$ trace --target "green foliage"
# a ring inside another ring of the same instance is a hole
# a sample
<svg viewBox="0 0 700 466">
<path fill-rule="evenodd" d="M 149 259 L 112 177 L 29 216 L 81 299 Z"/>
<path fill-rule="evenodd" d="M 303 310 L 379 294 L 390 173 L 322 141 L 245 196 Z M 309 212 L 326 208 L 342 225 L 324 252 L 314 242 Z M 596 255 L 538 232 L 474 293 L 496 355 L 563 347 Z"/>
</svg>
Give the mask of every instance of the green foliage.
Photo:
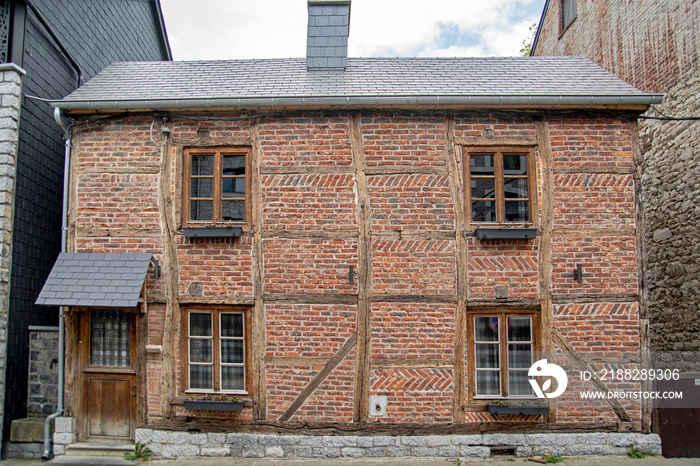
<svg viewBox="0 0 700 466">
<path fill-rule="evenodd" d="M 523 41 L 523 46 L 520 50 L 520 54 L 525 57 L 530 55 L 531 51 L 532 44 L 537 31 L 537 23 L 533 23 L 529 28 L 529 33 Z"/>
<path fill-rule="evenodd" d="M 135 461 L 139 460 L 148 461 L 152 455 L 152 451 L 144 444 L 140 443 L 135 444 L 135 449 L 134 453 L 127 452 L 123 453 L 126 460 Z"/>
<path fill-rule="evenodd" d="M 627 454 L 632 458 L 636 458 L 641 459 L 639 458 L 644 458 L 646 455 L 635 446 L 631 445 L 627 450 Z"/>
<path fill-rule="evenodd" d="M 565 460 L 560 456 L 554 456 L 549 454 L 545 454 L 544 457 L 544 461 L 547 463 L 561 463 Z"/>
</svg>

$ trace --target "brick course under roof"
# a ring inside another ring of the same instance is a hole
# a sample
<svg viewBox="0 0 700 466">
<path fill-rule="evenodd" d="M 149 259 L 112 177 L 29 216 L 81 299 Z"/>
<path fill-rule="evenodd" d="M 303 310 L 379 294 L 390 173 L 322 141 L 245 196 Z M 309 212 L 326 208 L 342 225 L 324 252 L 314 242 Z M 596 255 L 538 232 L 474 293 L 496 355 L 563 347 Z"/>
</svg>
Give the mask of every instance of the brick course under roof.
<svg viewBox="0 0 700 466">
<path fill-rule="evenodd" d="M 55 263 L 36 301 L 36 305 L 59 306 L 79 306 L 127 308 L 137 306 L 152 255 L 148 253 L 61 253 Z"/>
<path fill-rule="evenodd" d="M 143 109 L 203 107 L 225 107 L 226 101 L 241 107 L 247 101 L 270 101 L 277 99 L 286 105 L 330 99 L 336 102 L 346 98 L 348 102 L 374 98 L 383 103 L 397 98 L 397 103 L 410 104 L 411 99 L 430 98 L 498 98 L 509 97 L 529 102 L 534 98 L 557 105 L 557 98 L 579 102 L 581 97 L 595 98 L 598 104 L 619 105 L 621 101 L 645 105 L 659 101 L 661 97 L 644 94 L 584 57 L 497 57 L 493 58 L 349 58 L 346 71 L 307 71 L 305 59 L 278 59 L 172 62 L 124 62 L 111 65 L 87 83 L 54 105 L 64 109 Z"/>
</svg>

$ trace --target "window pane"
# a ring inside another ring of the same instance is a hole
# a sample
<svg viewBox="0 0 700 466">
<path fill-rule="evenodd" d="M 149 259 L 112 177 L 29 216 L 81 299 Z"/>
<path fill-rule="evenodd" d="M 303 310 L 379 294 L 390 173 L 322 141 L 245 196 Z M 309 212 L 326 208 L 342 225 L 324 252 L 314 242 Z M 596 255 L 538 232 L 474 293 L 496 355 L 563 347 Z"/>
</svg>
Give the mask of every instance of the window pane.
<svg viewBox="0 0 700 466">
<path fill-rule="evenodd" d="M 222 181 L 222 196 L 226 198 L 245 198 L 245 178 L 224 178 Z"/>
<path fill-rule="evenodd" d="M 245 221 L 245 200 L 222 200 L 222 220 L 227 221 Z"/>
<path fill-rule="evenodd" d="M 471 183 L 471 195 L 472 199 L 479 199 L 484 198 L 491 199 L 495 199 L 495 178 L 472 178 Z"/>
<path fill-rule="evenodd" d="M 213 178 L 191 178 L 191 187 L 190 198 L 213 198 Z"/>
<path fill-rule="evenodd" d="M 213 220 L 213 201 L 203 201 L 190 201 L 190 220 L 196 221 L 209 220 Z"/>
<path fill-rule="evenodd" d="M 243 337 L 243 314 L 239 313 L 221 313 L 221 337 Z"/>
<path fill-rule="evenodd" d="M 508 344 L 508 365 L 510 369 L 529 369 L 533 362 L 532 359 L 532 348 L 531 344 Z"/>
<path fill-rule="evenodd" d="M 205 175 L 213 176 L 214 172 L 214 155 L 193 155 L 191 158 L 191 175 Z"/>
<path fill-rule="evenodd" d="M 527 175 L 527 155 L 503 155 L 504 175 Z"/>
<path fill-rule="evenodd" d="M 189 389 L 204 389 L 209 390 L 213 389 L 213 373 L 211 365 L 189 365 Z"/>
<path fill-rule="evenodd" d="M 528 342 L 532 340 L 531 335 L 531 317 L 508 317 L 508 342 L 522 341 L 526 341 Z"/>
<path fill-rule="evenodd" d="M 244 364 L 244 349 L 243 340 L 235 340 L 227 339 L 221 341 L 221 362 L 231 364 Z"/>
<path fill-rule="evenodd" d="M 472 207 L 472 221 L 477 222 L 496 222 L 496 203 L 493 201 L 473 201 L 471 205 Z"/>
<path fill-rule="evenodd" d="M 514 396 L 526 396 L 533 395 L 532 388 L 529 382 L 529 379 L 527 375 L 527 371 L 509 371 L 508 374 L 509 391 L 509 395 Z"/>
<path fill-rule="evenodd" d="M 495 342 L 499 341 L 498 332 L 498 317 L 475 317 L 475 341 L 480 342 Z"/>
<path fill-rule="evenodd" d="M 92 311 L 91 320 L 90 365 L 101 366 L 126 367 L 130 366 L 131 326 L 131 319 L 129 314 L 122 311 Z"/>
<path fill-rule="evenodd" d="M 212 336 L 212 313 L 192 312 L 189 314 L 190 322 L 190 336 Z"/>
<path fill-rule="evenodd" d="M 222 167 L 223 171 L 223 175 L 245 175 L 245 156 L 239 155 L 227 155 L 223 157 Z"/>
<path fill-rule="evenodd" d="M 240 366 L 222 366 L 221 371 L 221 390 L 229 390 L 244 391 L 245 389 L 244 367 Z"/>
<path fill-rule="evenodd" d="M 190 340 L 190 362 L 195 363 L 211 363 L 213 360 L 212 339 L 207 339 L 194 338 Z"/>
<path fill-rule="evenodd" d="M 480 369 L 487 368 L 499 368 L 500 364 L 499 359 L 499 344 L 476 344 L 475 352 L 476 360 L 476 368 Z"/>
<path fill-rule="evenodd" d="M 504 188 L 505 198 L 507 199 L 511 198 L 528 199 L 528 182 L 527 178 L 504 178 Z"/>
<path fill-rule="evenodd" d="M 500 371 L 476 371 L 476 395 L 479 396 L 495 395 L 496 396 L 500 395 Z"/>
<path fill-rule="evenodd" d="M 505 218 L 506 222 L 529 222 L 529 201 L 505 201 Z"/>
<path fill-rule="evenodd" d="M 470 154 L 469 158 L 470 168 L 470 172 L 472 176 L 481 175 L 494 175 L 494 161 L 493 163 L 494 155 L 476 155 Z"/>
</svg>

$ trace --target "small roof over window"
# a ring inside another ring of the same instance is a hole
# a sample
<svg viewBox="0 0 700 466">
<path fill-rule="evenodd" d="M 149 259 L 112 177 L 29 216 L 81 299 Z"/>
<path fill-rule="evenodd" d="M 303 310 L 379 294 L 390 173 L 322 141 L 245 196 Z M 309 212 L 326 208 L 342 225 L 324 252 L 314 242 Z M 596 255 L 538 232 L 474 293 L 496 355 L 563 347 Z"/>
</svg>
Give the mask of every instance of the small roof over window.
<svg viewBox="0 0 700 466">
<path fill-rule="evenodd" d="M 148 253 L 61 253 L 53 267 L 36 301 L 36 305 L 57 306 L 81 306 L 119 308 L 137 307 L 152 254 Z"/>
</svg>

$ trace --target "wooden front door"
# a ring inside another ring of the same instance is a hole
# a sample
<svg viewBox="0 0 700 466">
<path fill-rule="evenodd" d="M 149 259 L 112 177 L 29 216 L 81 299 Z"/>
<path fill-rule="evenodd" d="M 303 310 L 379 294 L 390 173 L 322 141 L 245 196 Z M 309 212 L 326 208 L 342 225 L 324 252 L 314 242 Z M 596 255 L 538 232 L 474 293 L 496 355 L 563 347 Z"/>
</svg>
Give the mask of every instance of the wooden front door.
<svg viewBox="0 0 700 466">
<path fill-rule="evenodd" d="M 83 348 L 82 361 L 83 394 L 82 399 L 83 407 L 80 422 L 81 441 L 88 442 L 131 443 L 134 437 L 136 405 L 135 334 L 134 314 L 115 310 L 92 310 L 84 313 L 81 328 Z"/>
</svg>

